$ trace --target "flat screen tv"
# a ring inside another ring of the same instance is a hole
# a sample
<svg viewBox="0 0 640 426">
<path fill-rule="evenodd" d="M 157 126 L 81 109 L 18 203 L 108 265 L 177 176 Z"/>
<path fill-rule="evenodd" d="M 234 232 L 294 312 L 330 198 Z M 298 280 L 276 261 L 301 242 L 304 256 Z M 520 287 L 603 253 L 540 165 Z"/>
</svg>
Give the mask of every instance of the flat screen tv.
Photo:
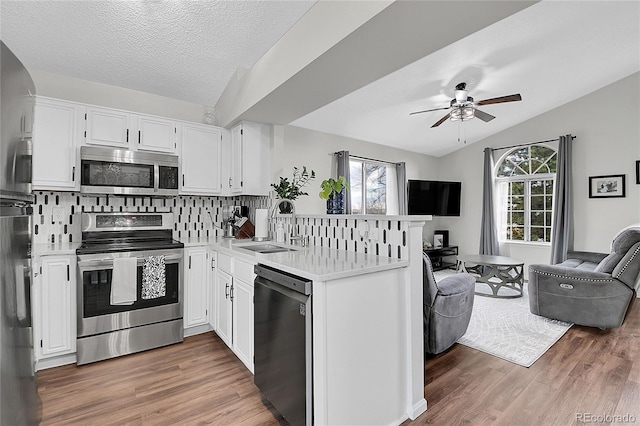
<svg viewBox="0 0 640 426">
<path fill-rule="evenodd" d="M 409 215 L 424 215 L 447 216 L 460 216 L 461 182 L 436 181 L 420 180 L 408 180 L 408 211 Z"/>
</svg>

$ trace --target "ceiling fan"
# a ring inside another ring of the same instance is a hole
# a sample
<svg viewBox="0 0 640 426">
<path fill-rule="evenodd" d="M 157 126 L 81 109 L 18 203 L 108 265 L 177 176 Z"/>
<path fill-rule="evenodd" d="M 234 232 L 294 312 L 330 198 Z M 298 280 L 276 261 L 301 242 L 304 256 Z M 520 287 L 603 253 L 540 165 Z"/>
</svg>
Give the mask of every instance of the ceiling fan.
<svg viewBox="0 0 640 426">
<path fill-rule="evenodd" d="M 450 101 L 450 106 L 413 112 L 408 115 L 411 115 L 441 110 L 450 110 L 446 115 L 431 126 L 432 128 L 440 125 L 449 118 L 452 121 L 464 121 L 476 117 L 485 122 L 493 120 L 496 117 L 478 109 L 477 106 L 489 105 L 492 104 L 519 101 L 522 99 L 520 94 L 516 94 L 488 99 L 475 102 L 473 98 L 467 95 L 466 83 L 462 82 L 455 86 L 455 98 Z"/>
</svg>

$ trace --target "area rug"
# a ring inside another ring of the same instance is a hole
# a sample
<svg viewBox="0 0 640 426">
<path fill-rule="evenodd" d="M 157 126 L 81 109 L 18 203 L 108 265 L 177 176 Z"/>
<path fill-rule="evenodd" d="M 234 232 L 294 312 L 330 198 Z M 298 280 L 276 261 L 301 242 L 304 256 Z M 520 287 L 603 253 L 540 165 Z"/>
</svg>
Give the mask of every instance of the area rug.
<svg viewBox="0 0 640 426">
<path fill-rule="evenodd" d="M 512 299 L 502 299 L 479 296 L 475 296 L 471 320 L 466 333 L 457 342 L 464 345 L 526 367 L 529 367 L 566 333 L 573 324 L 555 320 L 549 319 L 531 314 L 529 308 L 529 301 L 526 283 L 523 297 Z M 436 281 L 455 272 L 440 271 L 436 274 Z"/>
</svg>

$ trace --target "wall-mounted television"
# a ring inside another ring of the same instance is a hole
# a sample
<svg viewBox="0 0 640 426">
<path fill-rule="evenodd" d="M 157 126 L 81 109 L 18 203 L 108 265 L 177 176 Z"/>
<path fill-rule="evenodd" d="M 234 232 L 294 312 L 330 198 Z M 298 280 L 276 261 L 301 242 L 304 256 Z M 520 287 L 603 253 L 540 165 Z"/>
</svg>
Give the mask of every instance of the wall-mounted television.
<svg viewBox="0 0 640 426">
<path fill-rule="evenodd" d="M 415 215 L 454 216 L 460 216 L 461 182 L 438 181 L 426 180 L 408 180 L 408 215 Z"/>
</svg>

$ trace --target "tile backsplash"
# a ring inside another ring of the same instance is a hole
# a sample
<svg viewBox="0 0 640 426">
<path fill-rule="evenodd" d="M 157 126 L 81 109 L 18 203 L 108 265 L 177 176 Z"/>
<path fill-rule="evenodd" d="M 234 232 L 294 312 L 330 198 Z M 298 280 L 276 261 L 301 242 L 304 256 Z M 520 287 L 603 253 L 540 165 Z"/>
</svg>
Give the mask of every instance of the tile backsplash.
<svg viewBox="0 0 640 426">
<path fill-rule="evenodd" d="M 222 235 L 222 229 L 215 227 L 213 223 L 221 228 L 224 220 L 224 207 L 236 205 L 249 206 L 250 220 L 256 208 L 265 208 L 268 204 L 268 197 L 251 197 L 245 196 L 229 197 L 180 196 L 172 198 L 126 197 L 102 195 L 98 196 L 87 196 L 76 193 L 41 191 L 34 191 L 35 199 L 33 217 L 33 243 L 81 242 L 81 212 L 173 212 L 174 218 L 173 234 L 176 239 L 191 237 L 205 237 L 211 235 Z"/>
<path fill-rule="evenodd" d="M 183 239 L 193 237 L 221 236 L 226 206 L 249 206 L 249 219 L 255 223 L 255 208 L 269 208 L 272 204 L 272 200 L 265 196 L 210 197 L 200 196 L 180 196 L 172 198 L 126 197 L 107 195 L 87 196 L 77 193 L 42 191 L 34 191 L 35 199 L 33 217 L 33 244 L 46 243 L 81 242 L 81 212 L 172 212 L 174 217 L 173 234 L 174 239 Z M 382 216 L 378 219 L 362 218 L 351 216 L 301 216 L 296 219 L 296 230 L 298 234 L 309 238 L 310 245 L 334 248 L 354 252 L 371 254 L 402 259 L 408 258 L 407 237 L 408 228 L 406 222 L 399 220 L 389 220 Z M 285 222 L 287 228 L 290 229 L 291 216 L 278 216 L 276 220 Z M 374 236 L 371 240 L 363 237 L 363 230 Z M 273 233 L 276 221 L 272 221 L 270 226 Z"/>
</svg>

